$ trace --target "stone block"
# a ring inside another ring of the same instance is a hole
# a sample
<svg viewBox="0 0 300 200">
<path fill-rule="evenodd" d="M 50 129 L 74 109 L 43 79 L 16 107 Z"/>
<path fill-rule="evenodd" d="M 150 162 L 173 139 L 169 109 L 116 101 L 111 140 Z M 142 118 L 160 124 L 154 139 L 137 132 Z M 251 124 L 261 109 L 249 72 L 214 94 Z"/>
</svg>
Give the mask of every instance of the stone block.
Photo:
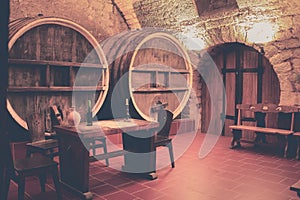
<svg viewBox="0 0 300 200">
<path fill-rule="evenodd" d="M 292 69 L 291 63 L 289 62 L 284 62 L 273 66 L 274 70 L 279 74 L 285 73 L 291 71 Z"/>
<path fill-rule="evenodd" d="M 270 58 L 270 61 L 272 65 L 276 65 L 287 61 L 288 59 L 292 58 L 293 54 L 293 51 L 291 50 L 283 50 L 285 51 L 277 52 L 279 53 Z"/>
</svg>

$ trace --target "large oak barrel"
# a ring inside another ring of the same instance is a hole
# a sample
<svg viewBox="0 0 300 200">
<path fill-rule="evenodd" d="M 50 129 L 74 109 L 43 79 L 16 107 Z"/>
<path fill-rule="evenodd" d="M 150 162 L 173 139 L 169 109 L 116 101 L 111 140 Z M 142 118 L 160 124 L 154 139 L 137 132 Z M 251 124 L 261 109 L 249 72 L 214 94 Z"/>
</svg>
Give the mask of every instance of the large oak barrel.
<svg viewBox="0 0 300 200">
<path fill-rule="evenodd" d="M 25 119 L 28 114 L 34 112 L 40 112 L 42 113 L 53 105 L 59 106 L 64 114 L 65 114 L 69 107 L 75 106 L 77 111 L 81 114 L 82 120 L 85 120 L 85 115 L 87 108 L 88 100 L 92 100 L 91 101 L 94 116 L 102 106 L 108 90 L 109 75 L 106 58 L 97 40 L 86 29 L 72 21 L 65 19 L 53 17 L 37 17 L 33 18 L 23 18 L 10 22 L 9 27 L 9 72 L 8 95 L 8 110 L 14 120 L 22 127 L 27 129 Z"/>
<path fill-rule="evenodd" d="M 131 117 L 140 118 L 147 120 L 152 120 L 156 117 L 153 114 L 153 107 L 160 103 L 167 104 L 167 109 L 171 110 L 174 114 L 174 118 L 181 114 L 188 101 L 192 85 L 192 69 L 189 57 L 183 45 L 170 33 L 162 30 L 143 29 L 122 33 L 106 40 L 102 42 L 102 48 L 107 57 L 110 73 L 110 83 L 108 95 L 99 113 L 99 118 L 123 117 L 126 112 L 126 98 L 128 99 L 130 114 Z"/>
</svg>

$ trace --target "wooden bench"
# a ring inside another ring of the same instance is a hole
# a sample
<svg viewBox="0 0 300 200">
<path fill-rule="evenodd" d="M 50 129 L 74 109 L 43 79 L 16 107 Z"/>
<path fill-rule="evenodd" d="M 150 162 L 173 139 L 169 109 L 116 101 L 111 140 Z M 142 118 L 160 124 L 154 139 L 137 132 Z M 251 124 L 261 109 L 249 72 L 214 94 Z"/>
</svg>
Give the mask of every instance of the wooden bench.
<svg viewBox="0 0 300 200">
<path fill-rule="evenodd" d="M 231 148 L 237 148 L 242 146 L 240 144 L 242 136 L 242 131 L 252 131 L 257 134 L 255 142 L 259 140 L 265 134 L 281 136 L 280 138 L 284 137 L 284 143 L 283 150 L 284 148 L 283 154 L 286 150 L 287 146 L 287 137 L 294 133 L 294 115 L 299 111 L 298 107 L 292 106 L 280 106 L 273 104 L 238 104 L 236 107 L 238 111 L 237 125 L 233 125 L 229 126 L 233 134 L 233 138 L 231 144 Z M 274 128 L 271 128 L 266 125 L 265 119 L 266 115 L 272 113 L 278 113 L 278 127 Z M 254 126 L 246 125 L 242 125 L 243 117 L 243 112 L 253 112 L 255 117 L 254 116 L 254 121 L 256 122 Z M 280 125 L 280 120 L 284 121 L 283 125 L 284 126 Z M 287 115 L 290 115 L 290 119 L 286 121 Z"/>
<path fill-rule="evenodd" d="M 294 184 L 290 187 L 290 190 L 297 192 L 298 197 L 300 197 L 300 180 Z"/>
</svg>

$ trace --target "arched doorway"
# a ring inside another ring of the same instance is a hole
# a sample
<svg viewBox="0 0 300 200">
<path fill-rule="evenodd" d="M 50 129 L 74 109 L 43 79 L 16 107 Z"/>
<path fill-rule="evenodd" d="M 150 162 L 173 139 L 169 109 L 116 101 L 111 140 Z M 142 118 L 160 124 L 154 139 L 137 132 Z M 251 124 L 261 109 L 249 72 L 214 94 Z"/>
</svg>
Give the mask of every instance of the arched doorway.
<svg viewBox="0 0 300 200">
<path fill-rule="evenodd" d="M 263 52 L 259 52 L 253 48 L 239 43 L 227 43 L 211 48 L 208 52 L 222 75 L 224 84 L 226 91 L 227 106 L 226 113 L 224 108 L 225 122 L 222 135 L 231 135 L 228 126 L 235 124 L 237 117 L 236 104 L 242 103 L 246 104 L 265 103 L 273 103 L 278 104 L 280 99 L 280 87 L 278 78 L 272 66 L 266 58 L 264 57 Z M 204 85 L 202 92 L 202 122 L 201 131 L 206 133 L 209 123 L 211 106 L 209 93 Z M 243 119 L 244 123 L 253 123 L 254 120 L 252 116 Z M 269 126 L 273 126 L 272 123 L 276 123 L 276 120 L 269 118 L 267 122 Z M 247 133 L 246 131 L 245 136 L 249 139 L 253 139 L 253 133 Z"/>
</svg>

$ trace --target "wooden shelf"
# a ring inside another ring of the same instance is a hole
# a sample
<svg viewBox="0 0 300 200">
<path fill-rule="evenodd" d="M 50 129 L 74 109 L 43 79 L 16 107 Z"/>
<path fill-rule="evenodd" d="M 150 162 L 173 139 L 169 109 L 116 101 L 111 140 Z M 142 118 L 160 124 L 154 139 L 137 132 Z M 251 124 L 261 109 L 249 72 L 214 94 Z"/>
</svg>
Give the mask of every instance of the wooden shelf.
<svg viewBox="0 0 300 200">
<path fill-rule="evenodd" d="M 12 68 L 17 65 L 28 68 L 33 67 L 42 67 L 39 69 L 46 69 L 39 71 L 41 78 L 39 81 L 40 86 L 9 86 L 7 90 L 9 92 L 23 93 L 26 92 L 63 92 L 84 91 L 97 91 L 106 90 L 108 86 L 73 86 L 76 70 L 74 69 L 79 69 L 80 67 L 84 67 L 88 69 L 95 69 L 107 70 L 98 64 L 88 63 L 67 62 L 59 61 L 33 60 L 26 59 L 9 59 L 9 63 Z M 65 81 L 58 81 L 54 80 L 55 72 L 59 74 L 59 75 L 63 72 L 70 75 Z M 63 66 L 65 68 L 59 68 Z M 54 68 L 53 72 L 51 70 Z"/>
<path fill-rule="evenodd" d="M 145 93 L 154 92 L 152 93 L 159 92 L 179 92 L 188 91 L 188 88 L 149 88 L 137 89 L 133 89 L 132 87 L 132 91 L 135 93 Z"/>
<path fill-rule="evenodd" d="M 107 90 L 107 86 L 96 86 L 98 87 L 92 86 L 76 86 L 72 87 L 66 86 L 50 86 L 52 87 L 41 86 L 33 87 L 35 86 L 30 87 L 24 86 L 26 87 L 21 86 L 23 87 L 9 87 L 7 90 L 7 92 L 16 92 L 20 93 L 27 92 L 71 92 L 76 91 L 80 92 L 85 91 L 98 91 Z"/>
<path fill-rule="evenodd" d="M 144 72 L 149 73 L 173 73 L 188 74 L 189 72 L 188 70 L 180 69 L 173 69 L 172 67 L 172 70 L 167 69 L 153 68 L 144 68 L 142 69 L 133 69 L 132 72 L 141 73 L 146 73 Z"/>
<path fill-rule="evenodd" d="M 105 70 L 108 69 L 98 64 L 90 63 L 82 63 L 74 62 L 56 61 L 38 60 L 20 59 L 9 59 L 9 64 L 22 65 L 28 65 L 30 68 L 30 65 L 34 65 L 49 66 L 74 67 L 82 67 L 93 68 L 97 68 Z"/>
</svg>

